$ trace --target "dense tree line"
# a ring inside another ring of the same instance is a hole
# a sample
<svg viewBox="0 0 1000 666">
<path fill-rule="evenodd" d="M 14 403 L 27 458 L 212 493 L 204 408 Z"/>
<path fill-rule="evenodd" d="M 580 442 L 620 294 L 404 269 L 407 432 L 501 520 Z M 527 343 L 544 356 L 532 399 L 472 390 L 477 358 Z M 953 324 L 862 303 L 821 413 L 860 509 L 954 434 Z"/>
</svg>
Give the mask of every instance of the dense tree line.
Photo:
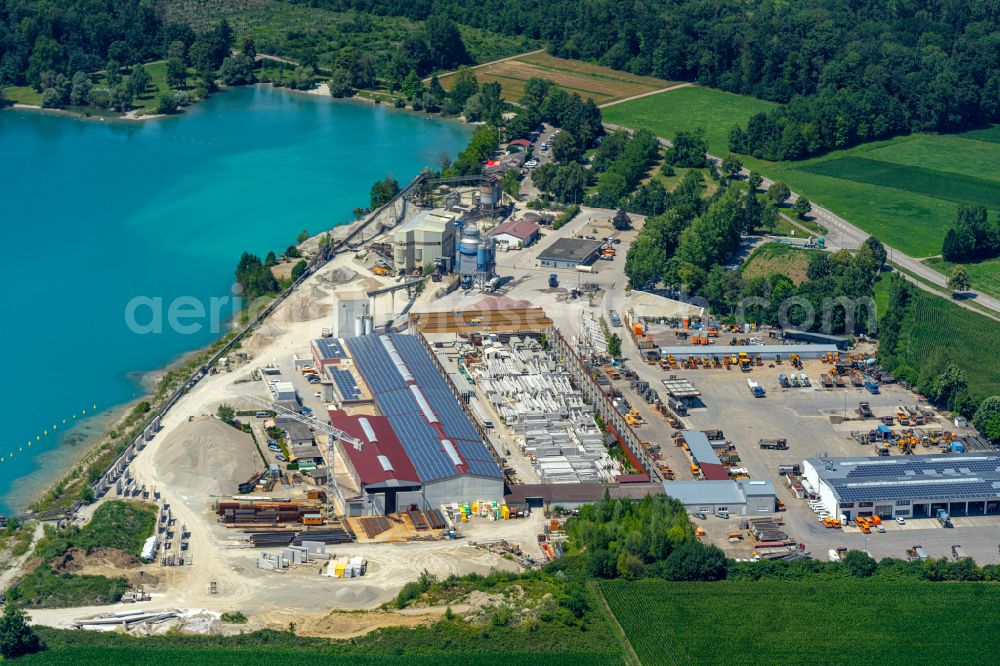
<svg viewBox="0 0 1000 666">
<path fill-rule="evenodd" d="M 525 137 L 543 122 L 561 128 L 562 141 L 572 141 L 575 153 L 567 153 L 562 161 L 572 161 L 593 144 L 594 140 L 603 134 L 600 110 L 591 98 L 584 100 L 576 93 L 568 93 L 550 80 L 535 77 L 528 80 L 525 85 L 525 93 L 518 102 L 520 107 L 517 115 L 508 125 L 509 138 Z"/>
<path fill-rule="evenodd" d="M 584 559 L 587 572 L 591 577 L 636 579 L 648 576 L 681 581 L 718 580 L 726 577 L 727 563 L 722 551 L 714 547 L 703 545 L 695 539 L 692 525 L 683 505 L 675 499 L 660 495 L 652 495 L 637 501 L 607 499 L 580 508 L 579 516 L 568 519 L 565 527 L 575 550 Z"/>
<path fill-rule="evenodd" d="M 617 208 L 626 196 L 632 193 L 659 157 L 659 141 L 653 133 L 647 130 L 637 130 L 631 138 L 626 131 L 618 131 L 603 140 L 595 155 L 594 169 L 603 169 L 603 173 L 598 177 L 597 192 L 587 200 L 587 205 L 605 208 Z M 610 144 L 607 149 L 604 144 Z"/>
<path fill-rule="evenodd" d="M 740 313 L 744 320 L 773 325 L 788 325 L 833 333 L 875 333 L 872 284 L 884 260 L 884 248 L 878 240 L 871 236 L 854 255 L 848 251 L 833 253 L 817 251 L 810 254 L 806 280 L 797 285 L 787 276 L 781 273 L 765 276 L 746 277 L 741 271 L 733 271 L 717 265 L 710 270 L 702 283 L 695 290 L 695 294 L 708 300 L 714 312 L 725 317 Z M 830 310 L 824 305 L 839 299 L 848 299 Z"/>
<path fill-rule="evenodd" d="M 535 0 L 432 0 L 417 3 L 394 0 L 307 0 L 311 3 L 338 9 L 350 8 L 420 20 L 446 8 L 450 16 L 462 23 L 509 35 L 522 35 L 546 41 L 554 55 L 594 61 L 612 68 L 674 80 L 686 80 L 788 104 L 754 119 L 734 137 L 733 150 L 771 159 L 790 159 L 913 130 L 948 131 L 1000 119 L 1000 76 L 996 26 L 1000 13 L 995 2 L 980 0 L 961 4 L 911 0 L 875 0 L 865 3 L 824 0 L 778 3 L 765 0 L 676 0 L 668 4 L 651 0 L 550 0 L 541 11 Z"/>
<path fill-rule="evenodd" d="M 280 286 L 271 269 L 277 262 L 274 253 L 270 253 L 264 262 L 259 256 L 244 252 L 241 257 L 236 270 L 236 280 L 242 288 L 244 300 L 249 303 L 257 298 L 274 294 L 280 290 Z"/>
<path fill-rule="evenodd" d="M 985 206 L 962 206 L 958 208 L 953 226 L 947 232 L 942 245 L 942 254 L 944 259 L 951 262 L 964 262 L 992 258 L 1000 255 L 1000 217 L 990 220 Z"/>
</svg>

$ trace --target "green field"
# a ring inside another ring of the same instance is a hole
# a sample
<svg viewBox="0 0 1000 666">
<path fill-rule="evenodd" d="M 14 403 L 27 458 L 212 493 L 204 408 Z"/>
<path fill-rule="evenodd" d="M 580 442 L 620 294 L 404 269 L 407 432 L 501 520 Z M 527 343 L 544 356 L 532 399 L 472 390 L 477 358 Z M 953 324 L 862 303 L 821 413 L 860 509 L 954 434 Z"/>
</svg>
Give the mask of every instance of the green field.
<svg viewBox="0 0 1000 666">
<path fill-rule="evenodd" d="M 287 666 L 291 660 L 301 664 L 331 663 L 340 666 L 385 666 L 404 663 L 410 666 L 452 666 L 457 663 L 467 666 L 530 666 L 541 663 L 551 666 L 611 666 L 625 663 L 614 655 L 602 654 L 544 653 L 454 653 L 446 651 L 435 651 L 428 654 L 409 654 L 404 657 L 388 654 L 381 656 L 339 654 L 331 651 L 274 649 L 205 648 L 154 648 L 153 647 L 102 648 L 72 647 L 56 648 L 34 655 L 23 657 L 16 663 L 31 664 L 52 664 L 97 665 L 134 663 L 221 666 L 237 665 L 258 666 Z"/>
<path fill-rule="evenodd" d="M 932 295 L 918 289 L 912 327 L 908 332 L 908 340 L 904 357 L 913 368 L 920 368 L 922 360 L 930 357 L 933 351 L 944 346 L 958 366 L 967 374 L 970 393 L 974 396 L 1000 395 L 1000 364 L 995 363 L 992 357 L 1000 347 L 1000 324 L 981 315 L 958 306 L 946 299 Z"/>
<path fill-rule="evenodd" d="M 800 284 L 806 280 L 810 254 L 817 251 L 803 249 L 779 243 L 765 243 L 754 250 L 747 259 L 741 271 L 744 276 L 748 278 L 778 274 L 786 275 L 796 284 Z"/>
<path fill-rule="evenodd" d="M 995 649 L 996 634 L 1000 629 L 1000 616 L 992 611 L 1000 601 L 1000 586 L 978 583 L 918 583 L 891 581 L 838 581 L 822 582 L 764 581 L 748 583 L 605 582 L 600 588 L 644 666 L 691 664 L 749 665 L 798 664 L 880 665 L 885 664 L 983 664 Z"/>
<path fill-rule="evenodd" d="M 973 289 L 1000 298 L 1000 258 L 977 263 L 963 264 L 972 282 Z M 948 262 L 941 258 L 931 258 L 923 262 L 945 275 L 950 277 L 954 269 L 955 264 Z"/>
<path fill-rule="evenodd" d="M 670 139 L 680 130 L 692 130 L 700 127 L 705 129 L 711 154 L 723 156 L 728 153 L 728 134 L 733 125 L 743 125 L 753 115 L 774 108 L 776 104 L 751 97 L 733 94 L 709 88 L 694 86 L 674 90 L 615 105 L 602 109 L 604 122 L 634 128 L 646 128 L 664 138 Z"/>
<path fill-rule="evenodd" d="M 924 257 L 940 254 L 942 241 L 960 203 L 980 203 L 1000 211 L 1000 126 L 951 135 L 912 135 L 866 144 L 800 162 L 769 162 L 743 156 L 744 165 L 776 180 L 786 181 L 792 189 L 911 256 Z M 720 157 L 728 153 L 728 131 L 735 123 L 743 124 L 753 114 L 774 106 L 767 102 L 696 86 L 660 94 L 603 109 L 605 121 L 630 127 L 649 129 L 668 139 L 678 130 L 705 126 L 711 153 Z"/>
<path fill-rule="evenodd" d="M 861 157 L 848 156 L 800 167 L 799 170 L 839 179 L 871 184 L 882 187 L 927 195 L 961 204 L 984 205 L 995 209 L 1000 207 L 1000 182 L 922 167 L 904 165 Z"/>
</svg>

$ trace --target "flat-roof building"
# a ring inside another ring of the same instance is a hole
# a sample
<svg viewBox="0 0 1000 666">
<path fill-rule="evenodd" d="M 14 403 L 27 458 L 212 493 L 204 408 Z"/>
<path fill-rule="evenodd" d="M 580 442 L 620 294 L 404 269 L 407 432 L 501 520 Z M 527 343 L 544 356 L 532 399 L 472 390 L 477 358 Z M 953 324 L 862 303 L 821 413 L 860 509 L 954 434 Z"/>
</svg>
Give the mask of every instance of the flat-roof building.
<svg viewBox="0 0 1000 666">
<path fill-rule="evenodd" d="M 689 512 L 714 513 L 722 510 L 735 515 L 769 514 L 775 512 L 775 489 L 768 480 L 741 479 L 737 480 L 681 481 L 665 481 L 662 485 L 666 494 L 679 500 Z"/>
<path fill-rule="evenodd" d="M 573 269 L 580 265 L 586 265 L 593 261 L 602 245 L 600 242 L 573 238 L 560 238 L 539 253 L 538 259 L 542 267 Z"/>
<path fill-rule="evenodd" d="M 875 515 L 888 519 L 898 517 L 909 518 L 934 517 L 941 508 L 953 515 L 1000 515 L 1000 454 L 973 454 L 919 455 L 900 457 L 846 457 L 804 460 L 803 477 L 810 490 L 815 493 L 831 515 L 850 519 Z"/>
<path fill-rule="evenodd" d="M 455 223 L 462 216 L 458 213 L 444 209 L 422 210 L 412 219 L 392 231 L 395 268 L 410 271 L 416 267 L 428 264 L 434 265 L 441 258 L 446 260 L 446 268 L 450 270 L 453 263 L 455 251 Z"/>
</svg>

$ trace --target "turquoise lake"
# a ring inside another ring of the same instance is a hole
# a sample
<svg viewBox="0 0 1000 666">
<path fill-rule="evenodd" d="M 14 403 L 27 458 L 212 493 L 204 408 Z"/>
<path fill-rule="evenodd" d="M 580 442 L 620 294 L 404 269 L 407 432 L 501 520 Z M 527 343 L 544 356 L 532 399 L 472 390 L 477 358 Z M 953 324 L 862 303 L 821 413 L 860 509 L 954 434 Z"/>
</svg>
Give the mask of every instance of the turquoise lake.
<svg viewBox="0 0 1000 666">
<path fill-rule="evenodd" d="M 104 425 L 100 415 L 141 395 L 140 376 L 218 337 L 205 326 L 193 335 L 170 332 L 137 334 L 126 324 L 126 308 L 136 297 L 162 300 L 164 310 L 179 298 L 192 298 L 208 306 L 212 297 L 230 297 L 236 263 L 244 249 L 262 255 L 288 247 L 303 228 L 315 233 L 352 220 L 352 208 L 367 206 L 370 184 L 390 173 L 403 185 L 426 166 L 437 166 L 442 152 L 454 156 L 465 146 L 472 131 L 462 124 L 376 106 L 255 86 L 223 92 L 177 116 L 138 123 L 92 121 L 27 111 L 0 111 L 0 223 L 6 267 L 2 293 L 7 304 L 0 338 L 5 374 L 3 394 L 7 416 L 0 451 L 0 514 L 9 512 L 31 501 L 29 494 L 69 465 L 88 435 Z M 136 319 L 147 322 L 149 309 L 139 309 Z"/>
</svg>

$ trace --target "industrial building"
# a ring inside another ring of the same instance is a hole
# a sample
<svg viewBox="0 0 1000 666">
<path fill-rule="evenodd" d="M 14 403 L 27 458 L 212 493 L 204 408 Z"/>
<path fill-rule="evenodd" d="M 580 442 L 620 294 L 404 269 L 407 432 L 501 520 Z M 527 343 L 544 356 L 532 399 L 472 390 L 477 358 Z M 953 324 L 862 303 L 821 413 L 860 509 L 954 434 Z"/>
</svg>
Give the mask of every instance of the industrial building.
<svg viewBox="0 0 1000 666">
<path fill-rule="evenodd" d="M 332 337 L 344 339 L 372 332 L 373 321 L 370 315 L 370 299 L 365 291 L 335 291 L 334 296 L 332 322 L 330 333 Z"/>
<path fill-rule="evenodd" d="M 1000 515 L 1000 455 L 976 453 L 933 456 L 875 457 L 849 457 L 808 459 L 803 462 L 803 485 L 808 492 L 815 493 L 830 515 L 851 519 L 876 515 L 885 519 L 934 517 L 941 508 L 953 516 Z"/>
<path fill-rule="evenodd" d="M 682 430 L 681 434 L 692 461 L 692 466 L 698 468 L 706 480 L 713 481 L 727 481 L 731 478 L 719 459 L 706 434 L 700 431 Z"/>
<path fill-rule="evenodd" d="M 851 342 L 849 337 L 831 335 L 815 332 L 786 329 L 781 332 L 782 339 L 796 342 L 822 344 L 830 344 L 834 345 L 841 351 L 848 351 Z"/>
<path fill-rule="evenodd" d="M 595 259 L 602 245 L 600 242 L 573 238 L 559 238 L 544 250 L 539 253 L 538 259 L 542 267 L 554 268 L 573 269 L 578 266 L 591 264 Z"/>
<path fill-rule="evenodd" d="M 714 513 L 718 511 L 736 515 L 768 514 L 775 512 L 775 489 L 768 480 L 739 479 L 735 480 L 684 481 L 667 481 L 662 484 L 665 493 L 669 496 L 678 499 L 685 507 L 688 512 Z"/>
<path fill-rule="evenodd" d="M 691 355 L 738 355 L 743 352 L 755 357 L 759 355 L 764 360 L 772 360 L 779 356 L 786 359 L 793 353 L 804 359 L 819 359 L 828 354 L 835 354 L 839 351 L 837 346 L 832 344 L 762 345 L 718 345 L 707 347 L 677 346 L 659 347 L 660 357 L 665 358 L 672 355 L 676 358 L 685 358 Z"/>
<path fill-rule="evenodd" d="M 313 340 L 310 345 L 311 353 L 315 369 L 321 370 L 330 365 L 337 365 L 343 362 L 347 357 L 347 353 L 341 340 L 335 337 L 329 338 L 321 338 Z"/>
<path fill-rule="evenodd" d="M 349 445 L 341 447 L 362 492 L 361 500 L 354 506 L 355 512 L 366 514 L 391 513 L 415 504 L 420 510 L 434 509 L 445 503 L 475 500 L 500 501 L 503 496 L 503 477 L 499 466 L 461 406 L 428 352 L 416 336 L 396 334 L 373 334 L 346 340 L 349 355 L 371 394 L 378 416 L 352 416 L 340 411 L 330 411 L 331 424 L 347 432 L 365 444 L 359 452 Z"/>
<path fill-rule="evenodd" d="M 443 209 L 421 210 L 415 217 L 392 231 L 393 238 L 394 262 L 396 269 L 404 269 L 409 272 L 415 268 L 426 264 L 437 265 L 439 260 L 443 261 L 445 270 L 451 270 L 454 257 L 456 230 L 456 222 L 461 216 L 457 213 Z"/>
<path fill-rule="evenodd" d="M 489 234 L 497 244 L 511 249 L 528 247 L 538 239 L 540 231 L 539 225 L 531 220 L 523 219 L 509 219 L 491 230 Z"/>
<path fill-rule="evenodd" d="M 470 222 L 461 226 L 461 234 L 456 234 L 457 244 L 455 251 L 456 270 L 464 281 L 472 280 L 476 275 L 485 278 L 493 273 L 495 243 L 493 239 L 488 236 L 482 238 L 478 224 Z"/>
<path fill-rule="evenodd" d="M 510 491 L 505 497 L 506 504 L 516 510 L 527 510 L 552 506 L 559 506 L 566 510 L 579 509 L 581 506 L 599 501 L 607 494 L 611 499 L 631 499 L 638 500 L 650 495 L 663 495 L 664 484 L 639 482 L 610 485 L 590 484 L 520 484 L 511 486 Z"/>
</svg>

